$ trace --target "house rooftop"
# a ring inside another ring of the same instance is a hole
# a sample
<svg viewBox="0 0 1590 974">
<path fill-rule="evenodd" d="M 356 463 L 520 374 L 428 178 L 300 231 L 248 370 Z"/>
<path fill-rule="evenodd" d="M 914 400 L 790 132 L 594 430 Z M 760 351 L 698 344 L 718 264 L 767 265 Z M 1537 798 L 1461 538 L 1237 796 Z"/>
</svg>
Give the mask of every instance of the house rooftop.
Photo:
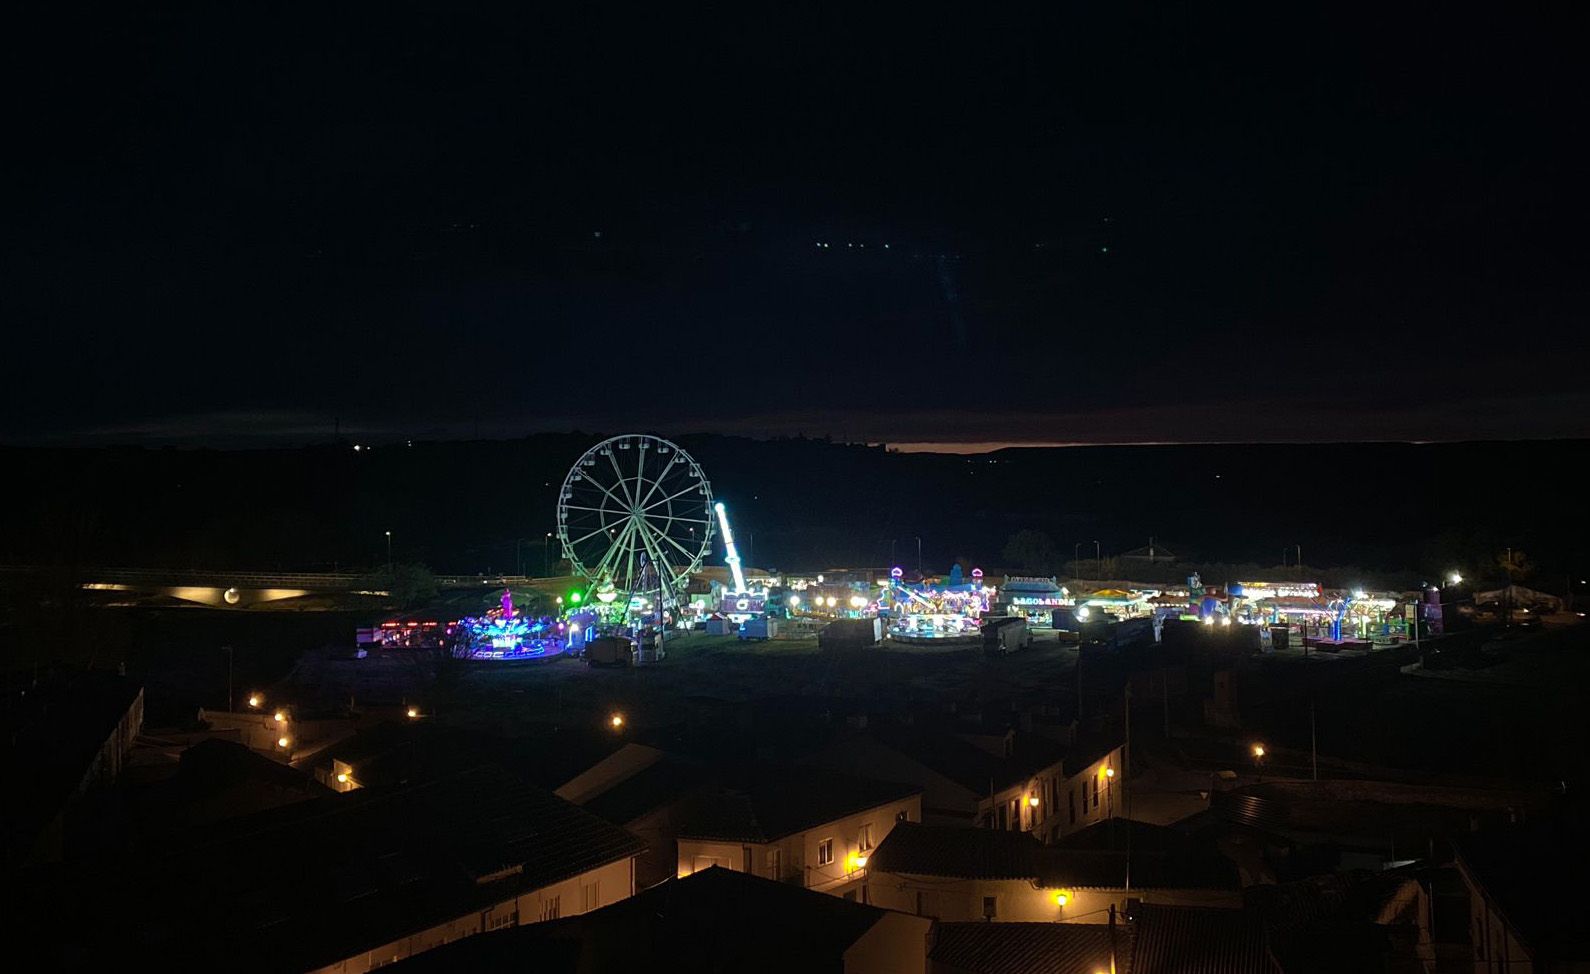
<svg viewBox="0 0 1590 974">
<path fill-rule="evenodd" d="M 161 957 L 162 967 L 199 967 L 222 962 L 235 969 L 310 969 L 339 960 L 589 870 L 638 855 L 645 847 L 636 837 L 496 767 L 482 765 L 411 785 L 365 789 L 306 801 L 191 831 L 184 842 L 168 848 L 153 848 L 65 884 L 62 896 L 93 882 L 107 898 L 126 905 L 102 929 L 104 949 Z"/>
<path fill-rule="evenodd" d="M 934 970 L 946 974 L 1091 974 L 1111 968 L 1112 936 L 1118 974 L 1131 974 L 1132 932 L 1124 922 L 1113 930 L 1106 924 L 1008 922 L 952 922 L 939 924 L 930 956 Z"/>
<path fill-rule="evenodd" d="M 709 800 L 698 802 L 679 826 L 680 837 L 762 843 L 769 842 L 842 817 L 922 793 L 921 786 L 882 781 L 810 767 L 775 765 L 743 765 L 715 771 Z"/>
<path fill-rule="evenodd" d="M 1216 852 L 1192 848 L 1170 852 L 1086 848 L 1078 849 L 1042 845 L 1028 833 L 899 822 L 874 852 L 868 866 L 879 872 L 975 879 L 1028 879 L 1045 888 L 1123 888 L 1127 883 L 1129 869 L 1131 886 L 1148 889 L 1238 889 L 1240 881 L 1234 864 Z"/>
<path fill-rule="evenodd" d="M 1040 771 L 1059 764 L 1065 774 L 1070 775 L 1108 753 L 1110 746 L 1088 742 L 1078 745 L 1068 745 L 1040 735 L 1011 731 L 1000 741 L 998 750 L 978 743 L 1000 736 L 957 733 L 952 730 L 880 720 L 873 723 L 869 732 L 875 739 L 975 793 L 984 794 L 1024 782 Z"/>
<path fill-rule="evenodd" d="M 1135 934 L 1131 970 L 1133 974 L 1280 974 L 1281 970 L 1269 953 L 1262 925 L 1257 918 L 1245 911 L 1145 904 L 1138 905 L 1134 916 Z"/>
<path fill-rule="evenodd" d="M 620 902 L 588 914 L 476 936 L 419 955 L 397 968 L 405 972 L 514 969 L 530 964 L 538 972 L 666 970 L 801 972 L 844 969 L 843 954 L 890 911 L 714 866 L 680 879 L 671 879 Z"/>
</svg>

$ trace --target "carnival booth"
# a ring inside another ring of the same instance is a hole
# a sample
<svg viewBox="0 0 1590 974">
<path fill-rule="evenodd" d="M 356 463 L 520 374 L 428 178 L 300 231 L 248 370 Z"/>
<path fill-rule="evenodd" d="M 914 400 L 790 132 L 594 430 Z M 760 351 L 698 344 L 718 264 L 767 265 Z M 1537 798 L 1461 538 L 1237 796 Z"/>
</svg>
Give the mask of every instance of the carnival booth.
<svg viewBox="0 0 1590 974">
<path fill-rule="evenodd" d="M 886 615 L 890 622 L 889 637 L 905 641 L 956 638 L 974 638 L 980 641 L 980 619 L 988 610 L 996 593 L 994 587 L 984 585 L 981 569 L 974 569 L 970 581 L 964 580 L 958 564 L 945 580 L 927 579 L 913 583 L 904 582 L 902 568 L 891 568 L 891 582 L 880 599 L 880 615 Z"/>
</svg>

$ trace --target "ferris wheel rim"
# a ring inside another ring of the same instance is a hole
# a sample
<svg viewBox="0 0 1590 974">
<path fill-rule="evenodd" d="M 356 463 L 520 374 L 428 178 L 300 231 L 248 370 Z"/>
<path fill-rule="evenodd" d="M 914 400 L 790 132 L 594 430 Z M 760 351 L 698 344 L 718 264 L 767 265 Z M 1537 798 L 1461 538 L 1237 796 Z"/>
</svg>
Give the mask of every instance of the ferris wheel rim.
<svg viewBox="0 0 1590 974">
<path fill-rule="evenodd" d="M 560 488 L 557 506 L 557 535 L 564 555 L 574 572 L 594 584 L 611 584 L 614 590 L 630 595 L 659 588 L 676 591 L 701 567 L 710 552 L 716 525 L 712 517 L 711 484 L 695 458 L 677 444 L 655 434 L 633 433 L 607 437 L 583 451 L 570 468 Z M 621 466 L 616 453 L 635 449 L 638 459 L 632 471 Z M 647 471 L 646 454 L 672 455 Z M 642 590 L 639 585 L 649 565 L 657 580 Z M 693 494 L 701 500 L 687 500 Z"/>
</svg>

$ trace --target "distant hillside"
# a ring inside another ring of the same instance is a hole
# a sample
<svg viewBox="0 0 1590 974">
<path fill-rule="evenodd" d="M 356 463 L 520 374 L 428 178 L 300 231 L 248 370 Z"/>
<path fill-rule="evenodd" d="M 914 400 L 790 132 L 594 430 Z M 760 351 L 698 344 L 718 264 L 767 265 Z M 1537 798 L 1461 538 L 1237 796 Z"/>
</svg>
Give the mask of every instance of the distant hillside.
<svg viewBox="0 0 1590 974">
<path fill-rule="evenodd" d="M 1087 558 L 1096 539 L 1107 557 L 1160 538 L 1184 559 L 1278 564 L 1284 547 L 1301 543 L 1306 563 L 1436 570 L 1455 564 L 1474 565 L 1505 545 L 1525 549 L 1541 573 L 1562 572 L 1588 551 L 1580 488 L 1567 477 L 1587 455 L 1585 441 L 1448 444 L 1233 445 L 1024 449 L 973 457 L 911 454 L 811 440 L 690 436 L 676 438 L 703 464 L 717 497 L 727 502 L 749 561 L 768 566 L 805 567 L 889 561 L 914 566 L 919 536 L 925 564 L 942 567 L 958 556 L 992 566 L 1012 532 L 1026 528 L 1047 532 L 1064 561 L 1081 541 Z M 0 448 L 10 500 L 0 510 L 0 561 L 301 569 L 376 565 L 385 560 L 385 530 L 393 531 L 395 557 L 424 561 L 441 571 L 513 570 L 516 538 L 527 570 L 538 571 L 544 535 L 554 529 L 554 497 L 568 467 L 598 436 L 560 433 L 511 441 L 398 444 L 356 452 L 349 445 L 266 451 Z"/>
</svg>

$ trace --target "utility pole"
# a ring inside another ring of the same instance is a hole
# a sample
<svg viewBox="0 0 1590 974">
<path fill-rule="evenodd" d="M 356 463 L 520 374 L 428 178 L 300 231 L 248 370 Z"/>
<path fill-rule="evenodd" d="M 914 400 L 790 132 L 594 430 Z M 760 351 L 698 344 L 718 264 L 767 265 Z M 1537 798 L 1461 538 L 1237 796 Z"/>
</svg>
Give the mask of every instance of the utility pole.
<svg viewBox="0 0 1590 974">
<path fill-rule="evenodd" d="M 1315 713 L 1315 699 L 1311 693 L 1310 704 L 1311 746 L 1311 754 L 1312 776 L 1314 781 L 1318 782 L 1317 745 L 1317 737 Z"/>
<path fill-rule="evenodd" d="M 1164 716 L 1164 736 L 1168 742 L 1170 738 L 1170 719 L 1168 685 L 1168 667 L 1161 669 Z"/>
<path fill-rule="evenodd" d="M 1093 542 L 1095 549 L 1095 573 L 1096 577 L 1102 577 L 1102 564 L 1101 551 L 1099 541 L 1095 540 Z"/>
<path fill-rule="evenodd" d="M 923 568 L 922 549 L 922 540 L 920 536 L 915 537 L 917 545 L 917 551 L 918 557 L 917 564 L 918 574 L 921 578 Z"/>
</svg>

